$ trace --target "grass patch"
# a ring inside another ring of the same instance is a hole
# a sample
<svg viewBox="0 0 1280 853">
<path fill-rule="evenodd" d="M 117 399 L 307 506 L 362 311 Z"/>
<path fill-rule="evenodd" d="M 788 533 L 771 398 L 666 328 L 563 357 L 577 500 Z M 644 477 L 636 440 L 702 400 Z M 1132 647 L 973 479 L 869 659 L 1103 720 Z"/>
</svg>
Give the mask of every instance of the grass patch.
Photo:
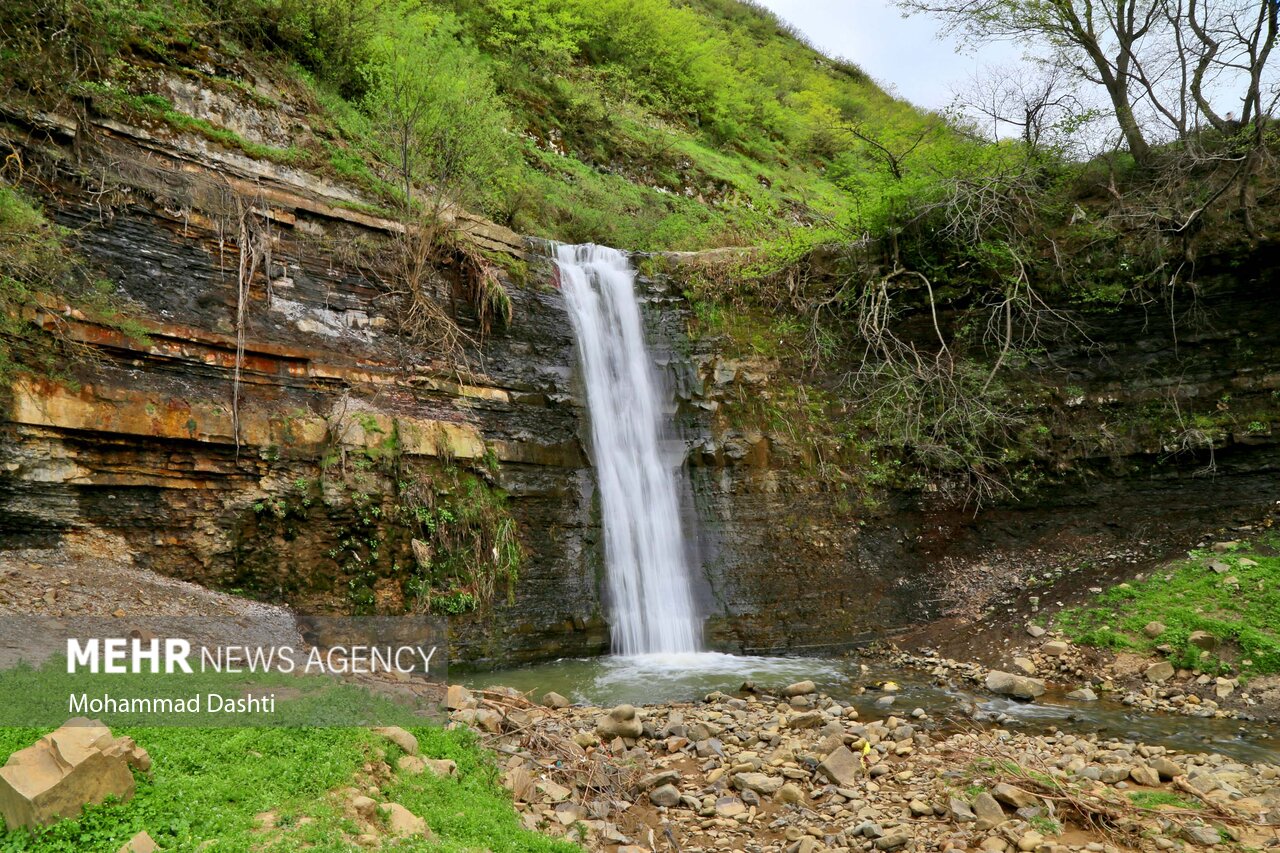
<svg viewBox="0 0 1280 853">
<path fill-rule="evenodd" d="M 1259 675 L 1280 672 L 1280 557 L 1273 555 L 1280 545 L 1277 535 L 1271 533 L 1256 548 L 1245 544 L 1225 554 L 1194 550 L 1187 558 L 1156 570 L 1147 580 L 1119 585 L 1096 596 L 1090 604 L 1061 611 L 1055 622 L 1074 642 L 1102 647 L 1156 653 L 1159 645 L 1171 648 L 1169 658 L 1175 665 L 1210 672 L 1228 671 L 1232 668 L 1220 655 L 1229 652 L 1242 675 Z M 1207 653 L 1188 641 L 1195 631 L 1206 631 L 1220 642 L 1218 653 Z M 1153 640 L 1143 633 L 1144 626 L 1154 620 L 1166 625 L 1166 631 Z M 1227 564 L 1228 570 L 1219 574 L 1208 567 L 1215 560 Z"/>
<path fill-rule="evenodd" d="M 217 851 L 348 851 L 355 848 L 343 835 L 354 828 L 327 793 L 350 784 L 362 765 L 384 750 L 393 765 L 400 752 L 362 728 L 258 728 L 230 729 L 170 728 L 123 728 L 114 733 L 134 737 L 154 758 L 153 778 L 139 776 L 137 794 L 128 804 L 107 804 L 35 833 L 22 830 L 0 834 L 0 850 L 48 853 L 116 849 L 144 829 L 166 850 L 193 851 L 211 839 Z M 398 842 L 393 849 L 404 851 L 456 851 L 482 849 L 539 853 L 569 853 L 579 848 L 522 829 L 507 793 L 499 785 L 493 759 L 466 730 L 448 731 L 435 727 L 414 729 L 423 755 L 457 761 L 460 778 L 438 778 L 431 775 L 395 777 L 382 793 L 427 820 L 437 839 Z M 46 731 L 32 729 L 0 728 L 0 757 L 26 746 Z M 255 814 L 275 811 L 279 829 L 268 834 L 257 829 Z"/>
<path fill-rule="evenodd" d="M 1139 792 L 1131 792 L 1127 795 L 1133 804 L 1139 808 L 1153 810 L 1163 807 L 1168 807 L 1180 809 L 1199 809 L 1199 804 L 1168 791 L 1143 791 Z"/>
</svg>

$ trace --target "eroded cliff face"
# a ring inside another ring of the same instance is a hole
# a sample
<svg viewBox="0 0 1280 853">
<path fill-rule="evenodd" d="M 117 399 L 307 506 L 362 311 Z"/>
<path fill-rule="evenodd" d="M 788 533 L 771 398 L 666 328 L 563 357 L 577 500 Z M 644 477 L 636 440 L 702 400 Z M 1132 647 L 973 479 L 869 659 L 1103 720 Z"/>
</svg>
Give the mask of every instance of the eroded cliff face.
<svg viewBox="0 0 1280 853">
<path fill-rule="evenodd" d="M 10 391 L 0 447 L 0 547 L 56 546 L 122 555 L 167 574 L 264 598 L 330 608 L 396 610 L 414 606 L 414 548 L 407 537 L 390 537 L 371 512 L 393 513 L 397 479 L 429 483 L 440 500 L 471 501 L 462 487 L 501 491 L 524 552 L 514 584 L 498 583 L 491 603 L 453 618 L 455 660 L 498 665 L 604 652 L 609 647 L 598 514 L 570 324 L 550 268 L 515 235 L 478 220 L 458 220 L 477 244 L 528 276 L 507 282 L 514 322 L 482 336 L 449 266 L 439 298 L 478 340 L 463 365 L 407 344 L 397 332 L 396 284 L 381 253 L 400 225 L 372 214 L 342 187 L 190 138 L 104 119 L 11 114 L 4 134 L 44 193 L 45 207 L 144 320 L 146 339 L 132 338 L 52 304 L 36 312 L 41 323 L 63 326 L 88 352 L 66 377 L 20 379 Z M 822 452 L 786 424 L 747 416 L 745 402 L 789 394 L 780 364 L 728 356 L 722 341 L 688 339 L 689 307 L 680 295 L 679 273 L 642 282 L 652 338 L 674 394 L 688 477 L 686 500 L 710 646 L 727 650 L 813 652 L 850 647 L 943 616 L 994 615 L 999 595 L 1089 563 L 1122 567 L 1187 546 L 1207 527 L 1252 518 L 1280 497 L 1280 447 L 1275 436 L 1280 378 L 1280 301 L 1272 284 L 1280 259 L 1255 252 L 1244 265 L 1203 266 L 1196 313 L 1175 327 L 1129 310 L 1092 318 L 1089 344 L 1058 344 L 1036 402 L 1046 477 L 1017 501 L 973 512 L 943 481 L 897 489 L 890 483 L 852 487 L 824 473 Z M 235 112 L 243 135 L 269 142 L 289 135 L 247 104 L 203 104 L 193 95 L 187 108 Z M 245 276 L 239 248 L 250 243 L 267 248 Z M 383 569 L 361 564 L 376 549 Z"/>
<path fill-rule="evenodd" d="M 597 591 L 596 530 L 591 520 L 592 477 L 583 452 L 583 410 L 573 385 L 574 345 L 562 301 L 542 270 L 540 284 L 506 283 L 515 314 L 510 327 L 481 334 L 446 266 L 441 297 L 478 342 L 461 365 L 408 345 L 395 331 L 397 304 L 384 253 L 400 224 L 354 209 L 352 195 L 319 179 L 235 154 L 215 151 L 199 139 L 165 136 L 112 121 L 13 115 L 7 139 L 40 183 L 47 215 L 72 230 L 71 240 L 141 317 L 146 339 L 132 338 L 53 304 L 39 310 L 37 319 L 87 346 L 66 377 L 20 379 L 10 390 L 0 449 L 0 544 L 101 550 L 185 579 L 268 598 L 333 607 L 398 608 L 409 606 L 413 553 L 407 540 L 395 544 L 402 562 L 395 577 L 378 577 L 354 564 L 378 547 L 379 530 L 352 493 L 352 477 L 364 477 L 359 491 L 383 501 L 398 477 L 445 485 L 509 494 L 502 507 L 515 520 L 524 552 L 509 604 L 501 584 L 490 606 L 453 618 L 456 658 L 505 662 L 597 653 L 608 646 Z M 520 238 L 484 222 L 462 221 L 476 243 L 518 267 L 531 260 Z M 260 248 L 246 276 L 239 248 L 252 242 Z"/>
<path fill-rule="evenodd" d="M 1037 458 L 1011 470 L 1027 475 L 1015 497 L 979 508 L 966 504 L 958 484 L 939 479 L 904 488 L 883 465 L 866 477 L 871 460 L 832 452 L 840 440 L 812 441 L 794 401 L 800 365 L 782 365 L 777 359 L 727 357 L 725 340 L 689 340 L 689 305 L 679 296 L 681 268 L 648 283 L 653 337 L 660 341 L 679 400 L 679 419 L 689 448 L 687 469 L 698 520 L 698 544 L 708 639 L 719 647 L 750 652 L 820 652 L 901 635 L 932 621 L 1000 624 L 1016 598 L 1024 608 L 1085 592 L 1104 575 L 1117 578 L 1193 545 L 1215 527 L 1257 525 L 1280 498 L 1280 299 L 1275 285 L 1280 258 L 1264 249 L 1239 257 L 1201 258 L 1195 300 L 1184 305 L 1156 304 L 1148 312 L 1130 307 L 1080 316 L 1081 330 L 1055 342 L 1042 357 L 1043 371 L 1014 376 L 1026 398 Z M 819 387 L 838 378 L 838 368 L 806 379 Z"/>
</svg>

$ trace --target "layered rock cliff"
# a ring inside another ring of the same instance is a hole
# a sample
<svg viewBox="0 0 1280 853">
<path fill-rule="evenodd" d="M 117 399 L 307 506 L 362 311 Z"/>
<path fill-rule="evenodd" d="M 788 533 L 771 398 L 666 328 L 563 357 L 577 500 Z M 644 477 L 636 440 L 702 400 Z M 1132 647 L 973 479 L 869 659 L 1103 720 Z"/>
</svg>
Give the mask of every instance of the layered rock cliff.
<svg viewBox="0 0 1280 853">
<path fill-rule="evenodd" d="M 426 483 L 439 506 L 483 505 L 514 521 L 522 552 L 515 578 L 499 579 L 491 600 L 453 617 L 455 660 L 503 664 L 601 652 L 609 648 L 598 515 L 571 329 L 550 266 L 513 233 L 460 215 L 457 225 L 504 266 L 513 322 L 484 334 L 465 302 L 460 272 L 446 264 L 440 300 L 477 341 L 461 364 L 397 335 L 396 283 L 382 251 L 402 226 L 372 212 L 344 187 L 186 135 L 97 117 L 10 112 L 3 133 L 51 216 L 143 321 L 145 339 L 91 322 L 66 306 L 48 303 L 33 314 L 86 346 L 66 376 L 22 377 L 10 390 L 0 450 L 0 547 L 53 546 L 111 553 L 175 576 L 264 598 L 341 609 L 399 610 L 416 607 L 414 543 L 387 530 L 403 480 Z M 788 371 L 767 359 L 740 358 L 717 339 L 690 340 L 679 266 L 643 283 L 652 336 L 676 397 L 709 643 L 728 650 L 809 652 L 850 646 L 939 616 L 987 613 L 998 594 L 1089 563 L 1123 566 L 1185 546 L 1210 525 L 1250 519 L 1280 496 L 1276 398 L 1280 391 L 1280 309 L 1272 281 L 1278 259 L 1257 251 L 1239 263 L 1204 263 L 1195 318 L 1175 326 L 1129 309 L 1090 319 L 1090 346 L 1059 344 L 1039 382 L 1043 480 L 1015 501 L 974 512 L 933 482 L 906 489 L 887 483 L 852 491 L 823 474 L 813 448 L 784 423 L 753 421 L 743 402 L 785 393 Z M 241 135 L 268 145 L 283 131 L 249 104 L 221 105 L 187 92 L 188 109 L 236 113 Z"/>
</svg>

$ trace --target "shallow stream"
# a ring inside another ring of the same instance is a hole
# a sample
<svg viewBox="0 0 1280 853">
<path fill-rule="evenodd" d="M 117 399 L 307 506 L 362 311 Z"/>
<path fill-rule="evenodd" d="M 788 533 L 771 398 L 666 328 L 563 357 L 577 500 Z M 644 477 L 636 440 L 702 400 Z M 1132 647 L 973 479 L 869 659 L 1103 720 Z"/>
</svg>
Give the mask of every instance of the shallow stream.
<svg viewBox="0 0 1280 853">
<path fill-rule="evenodd" d="M 464 675 L 461 680 L 469 687 L 505 686 L 532 693 L 535 700 L 553 690 L 578 703 L 608 706 L 625 702 L 638 705 L 696 701 L 715 690 L 738 695 L 745 682 L 752 682 L 764 691 L 809 678 L 834 699 L 858 708 L 861 719 L 880 719 L 889 715 L 906 716 L 919 707 L 938 723 L 996 725 L 1033 732 L 1091 733 L 1171 748 L 1188 753 L 1217 752 L 1244 761 L 1280 763 L 1280 730 L 1273 726 L 1228 719 L 1213 719 L 1140 711 L 1116 701 L 1077 702 L 1053 691 L 1031 703 L 993 696 L 958 682 L 939 685 L 923 673 L 902 669 L 886 669 L 868 661 L 866 670 L 857 658 L 837 659 L 740 656 L 707 652 L 669 655 L 614 656 L 585 659 L 566 659 L 534 666 Z M 900 688 L 891 694 L 878 687 L 891 680 Z M 889 694 L 895 698 L 889 707 L 876 704 Z"/>
</svg>

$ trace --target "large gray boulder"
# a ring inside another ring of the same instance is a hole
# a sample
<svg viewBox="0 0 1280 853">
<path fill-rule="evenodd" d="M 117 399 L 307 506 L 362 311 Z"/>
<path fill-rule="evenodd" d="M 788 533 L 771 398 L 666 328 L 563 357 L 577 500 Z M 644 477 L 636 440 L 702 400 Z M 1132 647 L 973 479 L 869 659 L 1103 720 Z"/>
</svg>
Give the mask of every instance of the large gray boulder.
<svg viewBox="0 0 1280 853">
<path fill-rule="evenodd" d="M 987 689 L 998 694 L 1014 696 L 1018 698 L 1031 700 L 1045 693 L 1045 684 L 1042 680 L 997 670 L 993 670 L 988 673 L 985 684 Z"/>
</svg>

